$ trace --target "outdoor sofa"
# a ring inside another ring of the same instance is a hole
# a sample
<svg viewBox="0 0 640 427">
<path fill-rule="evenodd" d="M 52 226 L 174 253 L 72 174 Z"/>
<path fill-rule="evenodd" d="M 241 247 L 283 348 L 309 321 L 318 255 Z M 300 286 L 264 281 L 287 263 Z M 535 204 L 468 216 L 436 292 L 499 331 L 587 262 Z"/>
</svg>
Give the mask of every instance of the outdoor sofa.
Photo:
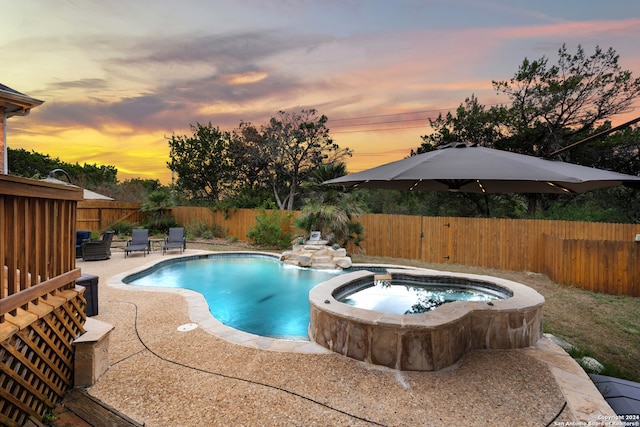
<svg viewBox="0 0 640 427">
<path fill-rule="evenodd" d="M 111 254 L 110 246 L 115 232 L 113 231 L 105 231 L 100 239 L 96 240 L 84 240 L 81 245 L 82 260 L 86 261 L 106 260 L 110 258 Z"/>
</svg>

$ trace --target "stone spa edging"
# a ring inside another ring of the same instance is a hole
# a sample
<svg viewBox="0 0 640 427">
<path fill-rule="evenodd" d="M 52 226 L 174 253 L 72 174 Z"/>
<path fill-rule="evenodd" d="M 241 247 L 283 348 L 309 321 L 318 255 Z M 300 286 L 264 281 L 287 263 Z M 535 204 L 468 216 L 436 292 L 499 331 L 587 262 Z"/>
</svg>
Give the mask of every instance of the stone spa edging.
<svg viewBox="0 0 640 427">
<path fill-rule="evenodd" d="M 354 307 L 340 302 L 334 297 L 351 285 L 374 280 L 375 274 L 367 271 L 358 271 L 337 276 L 313 288 L 310 293 L 310 318 L 309 335 L 312 340 L 326 348 L 354 359 L 399 370 L 430 371 L 442 369 L 455 364 L 464 354 L 477 349 L 513 349 L 534 346 L 542 336 L 542 309 L 545 299 L 533 289 L 518 283 L 495 277 L 420 269 L 387 269 L 392 278 L 397 275 L 431 277 L 456 278 L 503 288 L 513 296 L 493 301 L 459 301 L 445 304 L 432 311 L 406 315 L 385 313 Z"/>
</svg>

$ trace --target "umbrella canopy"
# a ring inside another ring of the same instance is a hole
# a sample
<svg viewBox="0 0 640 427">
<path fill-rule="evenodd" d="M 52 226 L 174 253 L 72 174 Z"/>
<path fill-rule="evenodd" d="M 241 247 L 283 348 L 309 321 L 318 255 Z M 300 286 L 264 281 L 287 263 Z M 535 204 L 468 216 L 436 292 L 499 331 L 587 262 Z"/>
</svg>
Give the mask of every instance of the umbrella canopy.
<svg viewBox="0 0 640 427">
<path fill-rule="evenodd" d="M 553 160 L 524 155 L 462 143 L 453 143 L 436 150 L 324 182 L 324 184 L 341 184 L 350 187 L 407 190 L 454 191 L 477 193 L 577 193 L 624 184 L 636 187 L 640 186 L 640 177 L 629 175 Z"/>
</svg>

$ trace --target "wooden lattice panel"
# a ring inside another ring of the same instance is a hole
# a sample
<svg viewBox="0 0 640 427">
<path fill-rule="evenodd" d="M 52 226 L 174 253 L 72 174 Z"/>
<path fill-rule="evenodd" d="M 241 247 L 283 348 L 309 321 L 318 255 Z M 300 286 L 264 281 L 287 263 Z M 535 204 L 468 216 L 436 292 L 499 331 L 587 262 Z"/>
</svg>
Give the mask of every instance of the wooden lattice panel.
<svg viewBox="0 0 640 427">
<path fill-rule="evenodd" d="M 0 425 L 21 426 L 30 415 L 40 419 L 48 410 L 53 409 L 73 385 L 73 371 L 74 349 L 71 342 L 82 333 L 86 317 L 84 313 L 85 301 L 83 294 L 73 291 L 64 291 L 39 302 L 37 309 L 26 311 L 21 310 L 16 317 L 6 321 L 19 324 L 30 318 L 34 320 L 1 342 L 0 350 Z M 55 305 L 42 316 L 43 307 Z"/>
</svg>

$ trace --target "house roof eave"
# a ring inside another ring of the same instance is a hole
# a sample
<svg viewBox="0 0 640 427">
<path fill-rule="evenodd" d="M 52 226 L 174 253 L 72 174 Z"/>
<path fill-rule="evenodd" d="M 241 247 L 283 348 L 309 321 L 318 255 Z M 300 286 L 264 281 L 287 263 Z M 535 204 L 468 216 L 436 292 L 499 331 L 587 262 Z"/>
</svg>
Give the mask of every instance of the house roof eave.
<svg viewBox="0 0 640 427">
<path fill-rule="evenodd" d="M 41 105 L 44 101 L 33 98 L 2 85 L 0 85 L 0 106 L 4 106 L 4 115 L 6 118 L 17 115 L 26 115 L 29 113 L 30 109 Z"/>
</svg>

